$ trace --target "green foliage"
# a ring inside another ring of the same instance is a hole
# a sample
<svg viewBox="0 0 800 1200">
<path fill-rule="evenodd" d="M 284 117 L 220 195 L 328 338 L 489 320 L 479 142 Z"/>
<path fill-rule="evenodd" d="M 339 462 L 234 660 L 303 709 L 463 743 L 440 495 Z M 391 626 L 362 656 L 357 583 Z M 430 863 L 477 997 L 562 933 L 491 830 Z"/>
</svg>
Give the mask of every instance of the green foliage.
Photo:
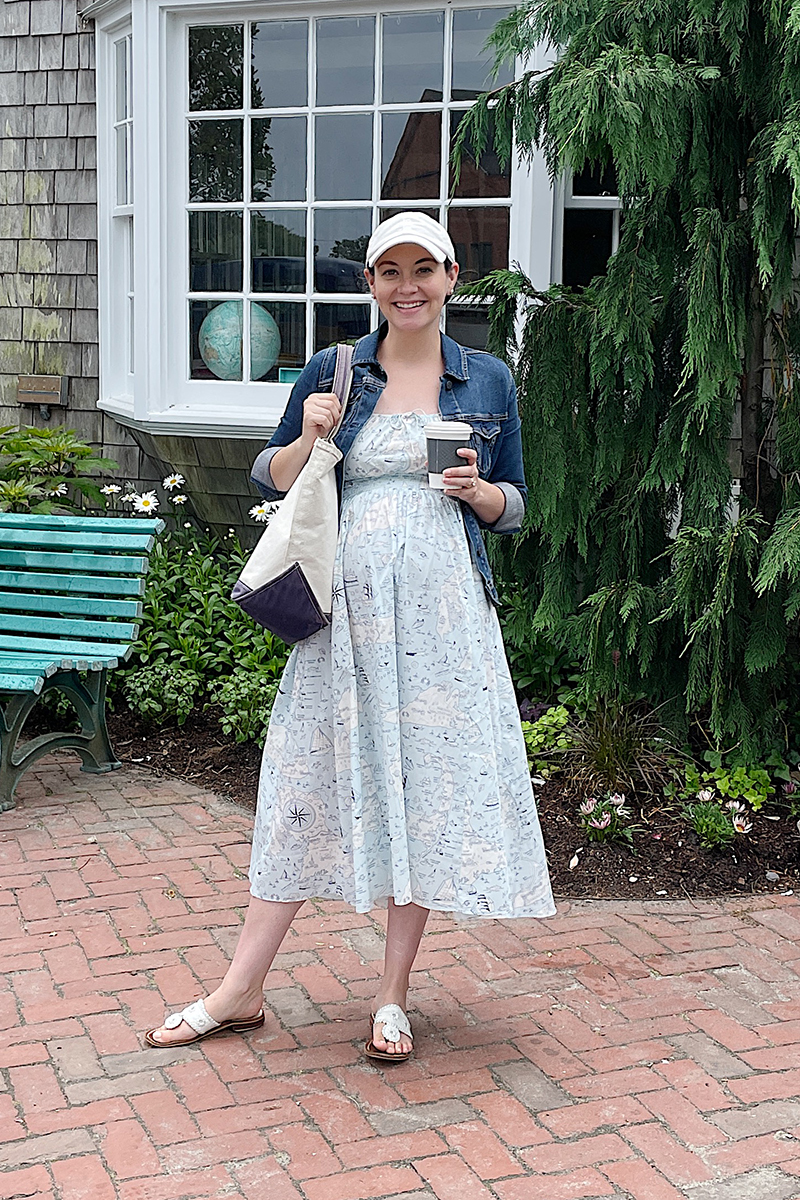
<svg viewBox="0 0 800 1200">
<path fill-rule="evenodd" d="M 727 849 L 735 839 L 736 833 L 729 815 L 714 801 L 699 801 L 684 808 L 684 816 L 697 834 L 701 847 L 708 850 Z"/>
<path fill-rule="evenodd" d="M 181 724 L 193 707 L 201 707 L 211 699 L 223 706 L 224 720 L 238 739 L 240 731 L 249 730 L 247 736 L 261 737 L 261 719 L 267 708 L 267 684 L 277 685 L 289 652 L 280 640 L 256 625 L 229 597 L 247 555 L 233 535 L 223 539 L 183 527 L 165 534 L 157 541 L 151 556 L 143 616 L 133 655 L 123 671 L 112 674 L 117 687 L 122 685 L 130 705 L 147 716 L 174 715 Z M 255 705 L 252 713 L 236 715 L 237 694 L 243 703 Z M 230 680 L 230 687 L 220 701 L 220 689 Z M 249 692 L 245 677 L 253 680 Z"/>
<path fill-rule="evenodd" d="M 202 677 L 195 671 L 164 660 L 159 660 L 133 671 L 126 672 L 122 684 L 124 694 L 130 708 L 138 713 L 146 720 L 154 721 L 164 718 L 176 718 L 178 725 L 183 725 L 196 706 L 202 691 Z"/>
<path fill-rule="evenodd" d="M 479 154 L 492 141 L 501 159 L 542 151 L 554 178 L 566 173 L 613 167 L 624 214 L 618 249 L 604 274 L 575 291 L 559 284 L 541 293 L 520 270 L 497 271 L 466 290 L 491 302 L 490 350 L 506 357 L 516 373 L 522 419 L 523 453 L 531 494 L 524 530 L 495 551 L 508 590 L 522 599 L 531 628 L 581 665 L 585 695 L 614 702 L 642 697 L 652 706 L 670 704 L 676 728 L 702 720 L 716 747 L 736 743 L 746 764 L 760 761 L 790 736 L 792 664 L 800 655 L 800 394 L 794 384 L 800 368 L 800 301 L 793 265 L 800 218 L 800 28 L 796 4 L 763 0 L 660 0 L 656 6 L 595 0 L 524 0 L 497 28 L 490 39 L 498 60 L 540 61 L 540 43 L 560 48 L 556 61 L 480 98 L 459 127 L 454 153 Z M 741 430 L 741 498 L 733 508 L 729 439 Z"/>
<path fill-rule="evenodd" d="M 553 706 L 534 722 L 522 721 L 522 727 L 531 772 L 546 778 L 554 770 L 554 759 L 560 751 L 564 751 L 573 743 L 567 728 L 570 718 L 569 711 L 563 706 Z"/>
<path fill-rule="evenodd" d="M 763 767 L 726 766 L 717 760 L 710 770 L 702 770 L 694 763 L 687 763 L 682 781 L 668 790 L 668 794 L 685 800 L 705 789 L 718 791 L 721 796 L 733 801 L 747 801 L 754 812 L 759 811 L 775 791 L 770 775 Z M 719 760 L 722 756 L 713 757 Z"/>
<path fill-rule="evenodd" d="M 590 797 L 581 802 L 578 812 L 579 824 L 587 840 L 597 842 L 622 842 L 632 845 L 635 828 L 630 824 L 631 812 L 626 806 L 624 793 L 608 793 L 600 798 Z"/>
<path fill-rule="evenodd" d="M 265 739 L 270 715 L 279 684 L 270 672 L 262 669 L 248 670 L 237 668 L 231 675 L 211 687 L 210 692 L 211 701 L 221 708 L 220 722 L 226 735 L 233 735 L 237 742 L 254 741 L 262 746 Z"/>
<path fill-rule="evenodd" d="M 558 647 L 541 632 L 531 628 L 528 607 L 524 598 L 516 593 L 503 598 L 499 614 L 505 649 L 514 685 L 520 695 L 542 702 L 569 702 L 578 681 L 579 664 L 570 657 L 567 651 Z"/>
<path fill-rule="evenodd" d="M 56 511 L 80 512 L 78 500 L 85 496 L 99 506 L 101 499 L 98 481 L 91 476 L 100 471 L 115 468 L 117 464 L 112 460 L 100 457 L 71 430 L 58 426 L 48 429 L 29 427 L 0 427 L 0 512 L 50 513 Z"/>
</svg>

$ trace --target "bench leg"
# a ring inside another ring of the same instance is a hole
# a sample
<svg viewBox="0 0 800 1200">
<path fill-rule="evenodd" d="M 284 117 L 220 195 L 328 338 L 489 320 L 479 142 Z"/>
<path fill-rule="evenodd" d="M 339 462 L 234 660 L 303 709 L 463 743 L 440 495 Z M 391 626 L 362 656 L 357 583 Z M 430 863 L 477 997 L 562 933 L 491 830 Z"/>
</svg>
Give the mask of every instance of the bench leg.
<svg viewBox="0 0 800 1200">
<path fill-rule="evenodd" d="M 21 776 L 37 759 L 59 748 L 74 749 L 82 760 L 81 770 L 93 773 L 102 773 L 119 768 L 122 764 L 115 757 L 108 735 L 105 712 L 107 671 L 90 672 L 85 682 L 76 671 L 58 672 L 45 681 L 41 694 L 54 688 L 63 692 L 75 706 L 80 722 L 80 732 L 48 733 L 25 742 L 22 753 L 17 753 L 19 736 L 30 713 L 39 698 L 32 693 L 12 694 L 0 711 L 0 813 L 14 807 L 14 792 Z"/>
</svg>

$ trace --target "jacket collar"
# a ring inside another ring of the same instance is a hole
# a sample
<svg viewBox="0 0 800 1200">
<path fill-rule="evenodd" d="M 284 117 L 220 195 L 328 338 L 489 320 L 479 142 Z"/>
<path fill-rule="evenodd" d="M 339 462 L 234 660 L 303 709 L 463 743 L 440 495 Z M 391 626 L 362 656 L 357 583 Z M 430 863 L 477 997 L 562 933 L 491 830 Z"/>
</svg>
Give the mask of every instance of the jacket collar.
<svg viewBox="0 0 800 1200">
<path fill-rule="evenodd" d="M 460 381 L 468 381 L 469 375 L 466 348 L 442 333 L 441 337 L 442 355 L 444 362 L 444 374 Z M 378 329 L 360 339 L 355 345 L 353 357 L 353 366 L 380 366 L 377 355 L 378 346 L 386 333 L 387 327 L 385 321 Z"/>
</svg>

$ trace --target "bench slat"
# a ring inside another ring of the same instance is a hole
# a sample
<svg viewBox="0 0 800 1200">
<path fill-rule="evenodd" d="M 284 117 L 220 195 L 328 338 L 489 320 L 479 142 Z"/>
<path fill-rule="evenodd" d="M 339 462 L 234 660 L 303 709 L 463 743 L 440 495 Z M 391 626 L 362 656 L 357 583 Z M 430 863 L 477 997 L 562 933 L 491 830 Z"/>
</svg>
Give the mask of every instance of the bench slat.
<svg viewBox="0 0 800 1200">
<path fill-rule="evenodd" d="M 27 692 L 32 692 L 36 695 L 40 694 L 43 684 L 43 678 L 38 675 L 18 675 L 4 674 L 0 668 L 0 691 Z"/>
<path fill-rule="evenodd" d="M 15 612 L 0 612 L 0 632 L 40 634 L 73 638 L 129 640 L 135 640 L 137 627 L 134 623 L 94 620 L 66 619 L 47 616 L 31 616 Z"/>
<path fill-rule="evenodd" d="M 16 671 L 25 667 L 38 671 L 47 677 L 60 670 L 99 670 L 114 664 L 118 661 L 115 656 L 86 658 L 79 660 L 52 654 L 42 656 L 35 654 L 22 654 L 18 651 L 0 650 L 0 670 Z"/>
<path fill-rule="evenodd" d="M 151 549 L 155 539 L 153 534 L 148 531 L 137 533 L 112 533 L 100 530 L 94 531 L 81 531 L 50 529 L 5 528 L 0 524 L 0 532 L 4 547 L 42 547 L 57 550 L 79 549 L 112 551 L 119 550 L 148 553 Z"/>
<path fill-rule="evenodd" d="M 109 666 L 127 658 L 131 650 L 130 645 L 38 638 L 21 636 L 9 633 L 0 633 L 0 649 L 19 652 L 28 652 L 36 656 L 51 654 L 54 659 L 68 659 L 79 660 L 100 657 L 109 659 Z M 78 668 L 76 660 L 76 669 L 87 669 L 82 666 Z"/>
<path fill-rule="evenodd" d="M 89 573 L 108 572 L 114 574 L 127 574 L 142 575 L 146 573 L 149 559 L 142 557 L 119 556 L 84 553 L 46 553 L 38 551 L 12 550 L 0 550 L 0 567 L 60 569 L 76 572 L 84 571 Z"/>
<path fill-rule="evenodd" d="M 103 597 L 93 599 L 81 596 L 46 595 L 28 594 L 20 592 L 11 593 L 0 591 L 0 610 L 17 610 L 27 612 L 51 612 L 61 614 L 70 614 L 141 619 L 143 608 L 141 602 L 134 600 L 122 600 Z"/>
<path fill-rule="evenodd" d="M 0 588 L 34 588 L 50 592 L 83 594 L 84 593 L 141 596 L 145 594 L 145 580 L 141 577 L 134 578 L 116 577 L 97 577 L 85 575 L 66 575 L 0 570 Z"/>
<path fill-rule="evenodd" d="M 0 528 L 18 526 L 43 529 L 104 529 L 110 532 L 147 531 L 157 534 L 165 528 L 165 523 L 161 518 L 104 516 L 100 517 L 71 515 L 12 513 L 0 513 Z"/>
</svg>

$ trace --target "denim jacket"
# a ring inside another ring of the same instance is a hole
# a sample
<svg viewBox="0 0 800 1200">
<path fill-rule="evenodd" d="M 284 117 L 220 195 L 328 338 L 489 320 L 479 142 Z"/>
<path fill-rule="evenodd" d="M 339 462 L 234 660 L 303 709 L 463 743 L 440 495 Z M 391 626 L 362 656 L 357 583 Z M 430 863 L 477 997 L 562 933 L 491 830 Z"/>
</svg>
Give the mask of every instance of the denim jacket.
<svg viewBox="0 0 800 1200">
<path fill-rule="evenodd" d="M 482 478 L 498 486 L 506 495 L 506 507 L 500 518 L 491 526 L 481 520 L 469 505 L 462 502 L 463 517 L 472 557 L 483 579 L 489 597 L 497 604 L 498 599 L 481 531 L 516 533 L 520 528 L 527 500 L 522 459 L 520 426 L 514 382 L 506 365 L 488 353 L 464 347 L 442 334 L 443 371 L 438 406 L 442 418 L 467 421 L 474 429 L 470 444 L 477 453 L 477 467 Z M 333 346 L 314 355 L 307 363 L 294 386 L 278 429 L 253 465 L 251 479 L 266 500 L 278 500 L 284 494 L 275 488 L 268 465 L 278 449 L 295 441 L 302 432 L 303 403 L 310 393 L 331 390 L 336 352 Z M 378 344 L 385 331 L 384 327 L 358 340 L 353 352 L 353 384 L 344 420 L 334 442 L 345 457 L 358 433 L 374 410 L 387 379 L 377 357 Z M 340 503 L 342 488 L 342 463 L 337 464 L 336 472 Z"/>
</svg>

